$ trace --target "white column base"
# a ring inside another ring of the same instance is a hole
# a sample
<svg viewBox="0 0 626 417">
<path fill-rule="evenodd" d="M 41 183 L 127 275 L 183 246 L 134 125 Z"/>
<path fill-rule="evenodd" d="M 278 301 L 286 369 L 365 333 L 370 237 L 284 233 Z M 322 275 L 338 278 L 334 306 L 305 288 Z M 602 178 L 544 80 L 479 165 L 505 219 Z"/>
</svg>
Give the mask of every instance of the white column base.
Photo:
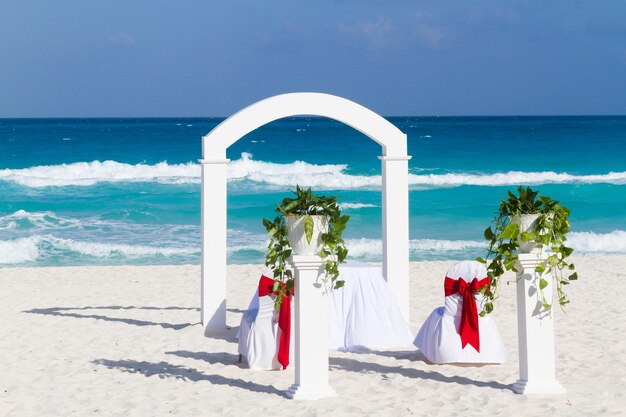
<svg viewBox="0 0 626 417">
<path fill-rule="evenodd" d="M 295 382 L 286 392 L 287 397 L 298 400 L 313 400 L 336 395 L 334 390 L 329 386 L 328 331 L 328 303 L 321 280 L 323 272 L 323 259 L 316 255 L 293 255 L 288 259 L 294 269 L 295 283 L 295 324 L 294 328 L 295 344 Z"/>
<path fill-rule="evenodd" d="M 556 380 L 552 381 L 542 382 L 531 382 L 524 380 L 519 379 L 512 387 L 512 389 L 516 394 L 531 395 L 552 395 L 565 394 L 566 392 L 565 388 Z"/>
<path fill-rule="evenodd" d="M 296 400 L 315 400 L 323 398 L 333 397 L 337 395 L 334 389 L 330 385 L 317 387 L 306 386 L 302 386 L 297 384 L 293 384 L 285 393 L 287 397 Z"/>
<path fill-rule="evenodd" d="M 556 372 L 555 338 L 554 333 L 554 320 L 552 308 L 546 312 L 542 309 L 538 294 L 541 275 L 535 272 L 536 267 L 547 262 L 546 253 L 523 253 L 518 255 L 517 274 L 517 303 L 519 358 L 519 379 L 512 387 L 513 391 L 519 394 L 540 395 L 553 395 L 565 393 L 565 388 L 557 381 Z M 553 299 L 552 293 L 553 279 L 548 274 L 545 278 L 549 285 L 543 291 L 548 302 L 552 303 Z"/>
</svg>

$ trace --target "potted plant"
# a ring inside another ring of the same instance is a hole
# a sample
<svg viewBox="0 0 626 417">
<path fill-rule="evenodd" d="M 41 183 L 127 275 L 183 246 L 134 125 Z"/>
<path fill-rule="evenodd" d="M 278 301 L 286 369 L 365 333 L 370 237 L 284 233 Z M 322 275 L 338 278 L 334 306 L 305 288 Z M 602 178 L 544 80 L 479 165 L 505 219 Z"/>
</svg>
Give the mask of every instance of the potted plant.
<svg viewBox="0 0 626 417">
<path fill-rule="evenodd" d="M 267 231 L 270 238 L 266 253 L 265 265 L 272 269 L 275 281 L 274 290 L 278 295 L 276 299 L 276 306 L 280 305 L 284 296 L 289 292 L 293 291 L 294 284 L 292 271 L 287 267 L 287 260 L 292 254 L 311 255 L 316 254 L 325 260 L 324 266 L 325 274 L 323 281 L 327 288 L 336 289 L 343 286 L 344 281 L 338 279 L 339 275 L 339 264 L 344 263 L 348 252 L 342 234 L 350 217 L 341 213 L 337 200 L 338 196 L 318 196 L 313 193 L 310 188 L 304 189 L 297 186 L 294 198 L 284 198 L 276 209 L 277 215 L 273 221 L 263 218 L 263 224 Z"/>
<path fill-rule="evenodd" d="M 569 209 L 547 196 L 543 196 L 529 187 L 518 187 L 518 195 L 508 192 L 507 199 L 500 202 L 500 207 L 493 220 L 493 225 L 485 229 L 484 236 L 489 243 L 487 259 L 477 258 L 478 261 L 487 265 L 488 276 L 492 283 L 482 291 L 487 298 L 480 316 L 490 313 L 493 309 L 493 301 L 497 296 L 499 281 L 505 270 L 517 272 L 518 253 L 535 253 L 539 256 L 548 251 L 546 261 L 535 268 L 535 272 L 540 274 L 538 295 L 544 309 L 551 308 L 551 300 L 547 300 L 542 291 L 549 285 L 544 276 L 551 275 L 555 282 L 559 303 L 562 308 L 569 302 L 564 291 L 564 286 L 577 279 L 577 273 L 564 274 L 564 271 L 572 271 L 576 268 L 567 259 L 574 250 L 565 246 L 566 234 L 570 232 Z"/>
</svg>

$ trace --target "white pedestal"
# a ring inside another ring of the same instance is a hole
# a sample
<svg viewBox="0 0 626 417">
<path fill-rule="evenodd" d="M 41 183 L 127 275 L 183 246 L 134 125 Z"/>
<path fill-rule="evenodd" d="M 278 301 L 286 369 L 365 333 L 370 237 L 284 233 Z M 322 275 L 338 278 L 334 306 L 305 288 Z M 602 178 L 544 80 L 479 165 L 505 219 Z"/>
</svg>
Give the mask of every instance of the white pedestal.
<svg viewBox="0 0 626 417">
<path fill-rule="evenodd" d="M 286 391 L 286 395 L 292 399 L 313 400 L 337 395 L 329 384 L 328 335 L 328 314 L 327 299 L 321 282 L 323 271 L 323 260 L 319 256 L 294 255 L 289 259 L 295 273 L 295 383 Z"/>
<path fill-rule="evenodd" d="M 544 254 L 529 253 L 519 255 L 517 289 L 517 305 L 520 379 L 513 385 L 513 391 L 520 394 L 543 394 L 548 395 L 565 393 L 565 388 L 556 380 L 554 329 L 552 309 L 547 311 L 542 307 L 541 300 L 538 293 L 540 276 L 535 271 L 536 266 L 544 262 L 546 257 Z M 550 303 L 552 298 L 552 278 L 546 275 L 545 280 L 550 284 L 542 291 Z"/>
</svg>

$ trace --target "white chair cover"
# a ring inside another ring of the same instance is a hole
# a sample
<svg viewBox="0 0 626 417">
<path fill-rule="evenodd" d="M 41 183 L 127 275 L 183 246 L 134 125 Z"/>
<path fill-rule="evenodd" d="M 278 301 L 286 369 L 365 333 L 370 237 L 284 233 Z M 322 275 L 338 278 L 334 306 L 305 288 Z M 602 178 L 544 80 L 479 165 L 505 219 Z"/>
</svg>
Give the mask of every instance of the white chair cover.
<svg viewBox="0 0 626 417">
<path fill-rule="evenodd" d="M 505 350 L 494 320 L 491 315 L 478 318 L 479 323 L 480 353 L 469 343 L 463 349 L 461 339 L 458 332 L 463 304 L 463 297 L 458 293 L 445 297 L 445 305 L 437 308 L 429 315 L 416 336 L 414 343 L 430 362 L 439 364 L 446 363 L 505 363 Z M 455 265 L 447 272 L 446 276 L 455 280 L 460 278 L 469 283 L 476 277 L 479 281 L 488 275 L 484 265 L 475 261 L 465 261 Z M 480 312 L 484 296 L 478 292 L 474 295 Z"/>
<path fill-rule="evenodd" d="M 351 261 L 339 267 L 341 279 L 346 280 L 343 288 L 329 292 L 328 307 L 329 349 L 352 351 L 368 349 L 385 349 L 410 346 L 413 339 L 410 329 L 403 317 L 392 293 L 383 277 L 381 268 L 362 263 Z M 237 337 L 239 338 L 238 351 L 247 361 L 251 369 L 270 370 L 283 368 L 277 360 L 277 349 L 280 332 L 277 322 L 278 315 L 275 310 L 272 296 L 259 297 L 257 288 L 247 310 L 243 315 Z M 291 305 L 292 310 L 290 350 L 290 363 L 294 363 L 295 318 L 294 301 Z M 266 271 L 265 276 L 272 277 L 271 271 Z"/>
<path fill-rule="evenodd" d="M 281 331 L 277 323 L 278 313 L 275 307 L 273 295 L 258 297 L 258 287 L 247 309 L 243 315 L 237 335 L 238 341 L 238 352 L 246 359 L 250 369 L 263 370 L 277 370 L 282 369 L 282 365 L 277 360 L 277 348 Z M 294 341 L 293 320 L 295 311 L 293 302 L 291 306 L 292 314 L 292 336 L 290 342 L 290 362 L 293 363 Z M 272 277 L 271 271 L 266 271 L 265 276 Z"/>
</svg>

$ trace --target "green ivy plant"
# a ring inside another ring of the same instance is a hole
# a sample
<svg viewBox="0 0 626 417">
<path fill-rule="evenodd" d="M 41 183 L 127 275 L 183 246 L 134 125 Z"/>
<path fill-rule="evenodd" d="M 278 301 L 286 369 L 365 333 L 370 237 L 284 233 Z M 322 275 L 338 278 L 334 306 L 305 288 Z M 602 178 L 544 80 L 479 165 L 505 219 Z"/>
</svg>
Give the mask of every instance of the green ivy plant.
<svg viewBox="0 0 626 417">
<path fill-rule="evenodd" d="M 285 216 L 304 216 L 304 225 L 307 242 L 311 242 L 314 224 L 312 215 L 328 216 L 328 232 L 321 235 L 322 246 L 318 255 L 324 259 L 325 274 L 323 282 L 327 289 L 340 289 L 344 284 L 344 280 L 339 280 L 339 264 L 344 263 L 348 253 L 342 234 L 350 217 L 342 214 L 337 202 L 338 196 L 318 196 L 313 193 L 310 188 L 304 189 L 296 185 L 295 197 L 283 199 L 276 209 L 277 215 L 273 221 L 263 218 L 263 224 L 267 231 L 270 238 L 266 253 L 265 265 L 271 268 L 275 279 L 274 290 L 278 295 L 275 302 L 278 307 L 287 293 L 293 291 L 294 285 L 294 279 L 292 271 L 287 267 L 287 260 L 292 254 L 291 246 L 287 237 L 287 230 Z"/>
<path fill-rule="evenodd" d="M 549 284 L 544 277 L 551 275 L 555 282 L 559 304 L 563 308 L 569 301 L 563 288 L 578 277 L 576 272 L 564 274 L 564 271 L 572 271 L 576 268 L 567 259 L 574 250 L 565 246 L 566 234 L 570 232 L 569 209 L 550 197 L 541 195 L 529 187 L 519 187 L 517 196 L 509 191 L 506 200 L 500 201 L 500 207 L 493 220 L 492 225 L 484 231 L 484 237 L 489 243 L 488 253 L 485 259 L 481 258 L 475 259 L 487 266 L 488 275 L 492 284 L 481 291 L 486 297 L 481 316 L 490 313 L 493 309 L 493 302 L 497 296 L 501 277 L 506 270 L 516 272 L 520 242 L 534 242 L 541 249 L 547 248 L 551 250 L 545 262 L 536 267 L 535 272 L 540 275 L 538 296 L 544 309 L 551 309 L 551 303 L 542 292 Z M 538 218 L 529 230 L 520 232 L 520 227 L 513 219 L 523 214 L 538 214 Z"/>
</svg>

